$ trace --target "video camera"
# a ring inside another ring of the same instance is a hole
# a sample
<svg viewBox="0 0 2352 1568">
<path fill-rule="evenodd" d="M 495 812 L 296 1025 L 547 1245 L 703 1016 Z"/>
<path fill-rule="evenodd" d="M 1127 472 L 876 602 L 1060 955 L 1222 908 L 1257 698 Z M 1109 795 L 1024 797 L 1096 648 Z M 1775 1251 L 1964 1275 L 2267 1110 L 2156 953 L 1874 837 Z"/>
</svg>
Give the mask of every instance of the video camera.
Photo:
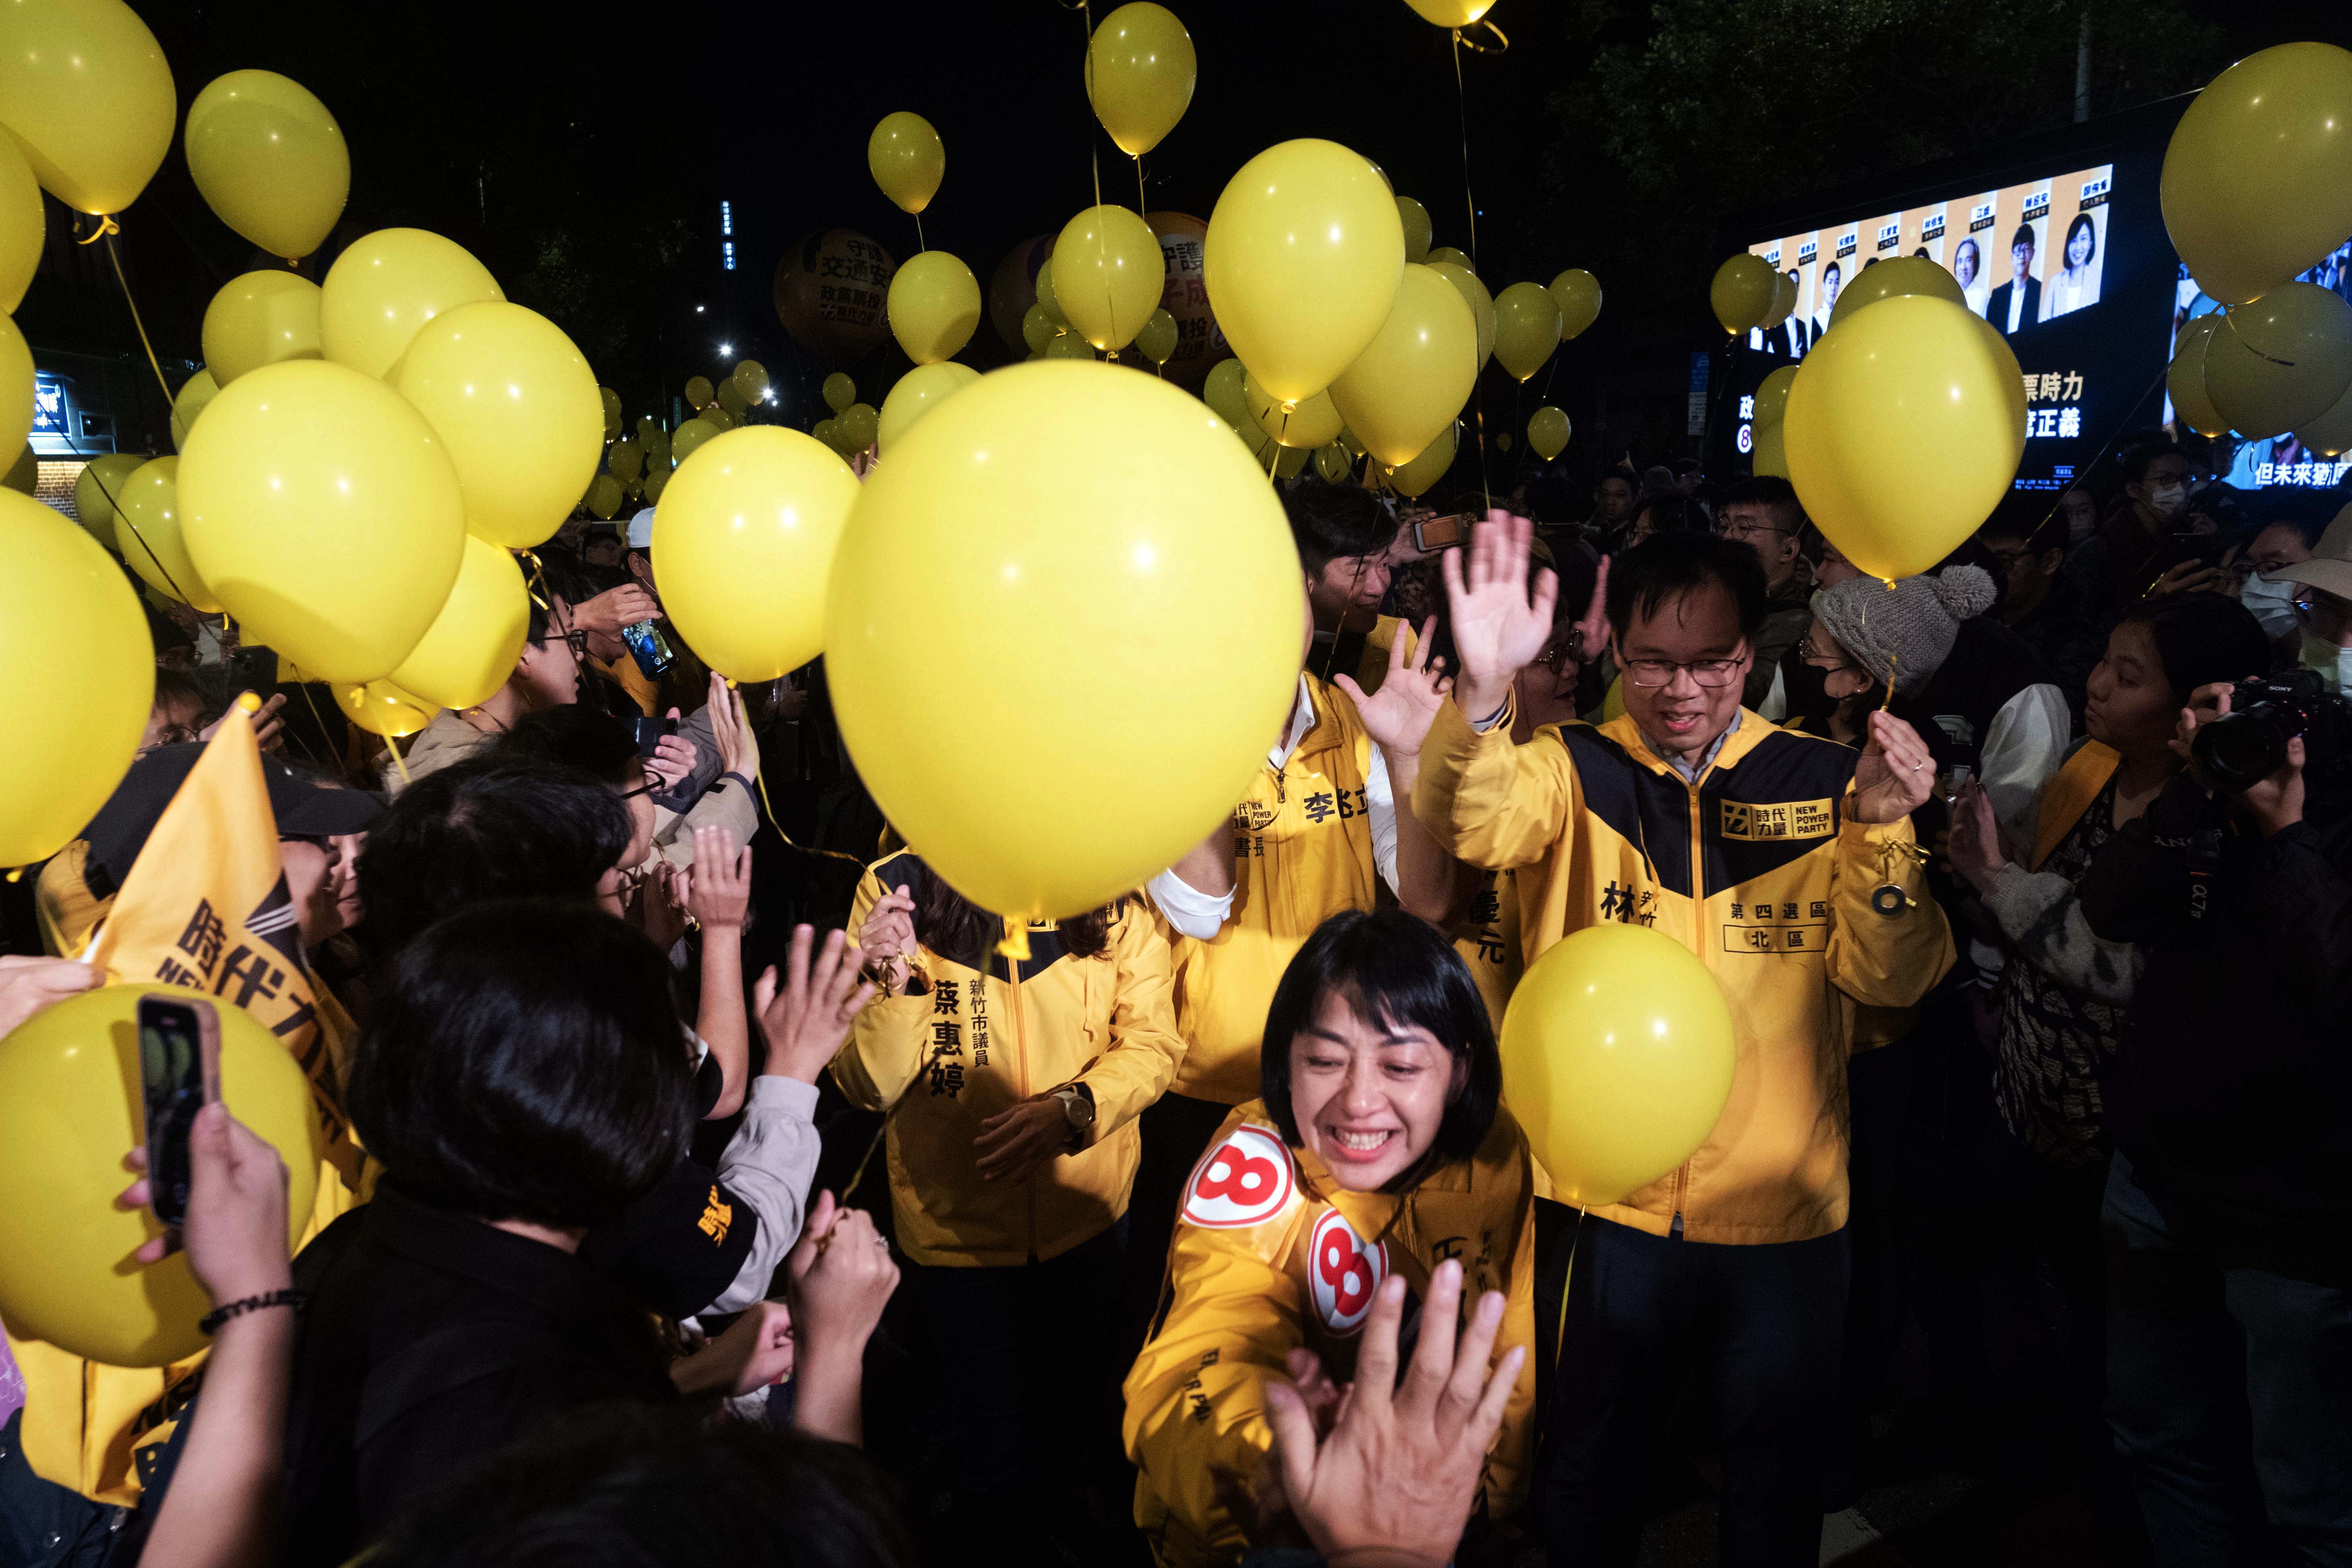
<svg viewBox="0 0 2352 1568">
<path fill-rule="evenodd" d="M 2311 820 L 2328 820 L 2352 807 L 2352 701 L 2329 690 L 2319 672 L 2301 668 L 2241 681 L 2231 693 L 2230 713 L 2199 728 L 2191 745 L 2192 757 L 2217 788 L 2231 795 L 2241 794 L 2285 765 L 2288 741 L 2300 735 L 2305 742 L 2305 816 Z"/>
</svg>

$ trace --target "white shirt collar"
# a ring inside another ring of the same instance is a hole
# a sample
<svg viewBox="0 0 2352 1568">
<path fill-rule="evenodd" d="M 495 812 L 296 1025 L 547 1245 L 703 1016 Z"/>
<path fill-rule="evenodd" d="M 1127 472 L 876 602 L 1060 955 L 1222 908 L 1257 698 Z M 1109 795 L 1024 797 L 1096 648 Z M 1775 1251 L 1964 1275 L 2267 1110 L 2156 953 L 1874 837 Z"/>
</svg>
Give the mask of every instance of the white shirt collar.
<svg viewBox="0 0 2352 1568">
<path fill-rule="evenodd" d="M 1742 714 L 1736 710 L 1731 721 L 1694 763 L 1678 756 L 1668 756 L 1646 732 L 1641 736 L 1646 748 L 1688 783 L 1695 783 L 1715 761 L 1727 742 L 1740 726 Z"/>
<path fill-rule="evenodd" d="M 1299 679 L 1297 700 L 1285 741 L 1268 752 L 1269 762 L 1277 771 L 1283 767 L 1315 725 L 1316 714 L 1308 678 L 1303 671 Z"/>
</svg>

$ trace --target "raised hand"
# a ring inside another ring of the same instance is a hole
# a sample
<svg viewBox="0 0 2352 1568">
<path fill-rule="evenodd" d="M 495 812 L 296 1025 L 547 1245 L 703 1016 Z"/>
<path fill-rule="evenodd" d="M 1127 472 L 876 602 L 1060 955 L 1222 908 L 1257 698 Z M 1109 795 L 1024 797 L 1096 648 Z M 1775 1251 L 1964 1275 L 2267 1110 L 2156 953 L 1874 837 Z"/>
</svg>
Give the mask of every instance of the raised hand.
<svg viewBox="0 0 2352 1568">
<path fill-rule="evenodd" d="M 738 847 L 730 828 L 704 825 L 694 831 L 695 857 L 690 875 L 684 881 L 682 896 L 685 906 L 706 933 L 718 930 L 740 931 L 747 920 L 751 896 L 751 847 Z"/>
<path fill-rule="evenodd" d="M 714 672 L 711 677 L 709 707 L 714 742 L 720 757 L 721 773 L 734 773 L 743 779 L 757 781 L 760 770 L 760 752 L 738 693 L 729 687 L 724 677 Z"/>
<path fill-rule="evenodd" d="M 910 961 L 918 944 L 911 918 L 915 901 L 909 890 L 899 889 L 888 891 L 871 908 L 857 937 L 864 972 L 888 994 L 902 994 L 908 978 Z"/>
<path fill-rule="evenodd" d="M 1538 657 L 1551 637 L 1559 584 L 1549 568 L 1535 574 L 1530 590 L 1529 571 L 1533 523 L 1497 509 L 1474 529 L 1466 563 L 1461 551 L 1450 551 L 1442 558 L 1459 668 L 1454 699 L 1473 721 L 1484 721 L 1505 706 L 1517 672 Z"/>
<path fill-rule="evenodd" d="M 1399 636 L 1390 648 L 1387 674 L 1378 690 L 1369 695 L 1347 674 L 1337 675 L 1335 682 L 1354 703 L 1372 740 L 1392 759 L 1416 754 L 1453 684 L 1441 661 L 1432 659 L 1435 618 L 1423 622 L 1413 654 L 1408 660 L 1405 637 Z"/>
<path fill-rule="evenodd" d="M 859 985 L 856 965 L 847 958 L 845 933 L 832 931 L 813 961 L 814 927 L 803 925 L 794 928 L 788 953 L 785 982 L 780 991 L 776 968 L 765 970 L 754 987 L 755 1016 L 768 1049 L 766 1074 L 814 1083 L 845 1042 L 855 1016 L 876 994 L 872 985 Z"/>
<path fill-rule="evenodd" d="M 1948 858 L 1953 870 L 1981 894 L 1988 891 L 2009 864 L 2003 853 L 1997 824 L 1989 797 L 1979 784 L 1972 782 L 1964 786 L 1955 800 L 1948 842 Z"/>
<path fill-rule="evenodd" d="M 1882 710 L 1869 714 L 1867 741 L 1853 773 L 1855 795 L 1852 816 L 1858 821 L 1869 824 L 1889 824 L 1907 816 L 1928 798 L 1934 783 L 1933 758 L 1927 746 L 1908 723 Z"/>
</svg>

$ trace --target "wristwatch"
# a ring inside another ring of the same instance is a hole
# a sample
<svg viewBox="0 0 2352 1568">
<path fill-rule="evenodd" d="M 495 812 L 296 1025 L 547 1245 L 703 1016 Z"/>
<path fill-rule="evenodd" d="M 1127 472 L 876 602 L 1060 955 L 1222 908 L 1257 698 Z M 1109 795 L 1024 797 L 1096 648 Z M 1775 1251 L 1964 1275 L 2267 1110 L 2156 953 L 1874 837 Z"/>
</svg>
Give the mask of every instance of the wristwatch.
<svg viewBox="0 0 2352 1568">
<path fill-rule="evenodd" d="M 1050 1092 L 1060 1102 L 1070 1130 L 1068 1142 L 1073 1150 L 1083 1144 L 1096 1120 L 1096 1108 L 1090 1088 L 1083 1083 L 1063 1085 Z"/>
</svg>

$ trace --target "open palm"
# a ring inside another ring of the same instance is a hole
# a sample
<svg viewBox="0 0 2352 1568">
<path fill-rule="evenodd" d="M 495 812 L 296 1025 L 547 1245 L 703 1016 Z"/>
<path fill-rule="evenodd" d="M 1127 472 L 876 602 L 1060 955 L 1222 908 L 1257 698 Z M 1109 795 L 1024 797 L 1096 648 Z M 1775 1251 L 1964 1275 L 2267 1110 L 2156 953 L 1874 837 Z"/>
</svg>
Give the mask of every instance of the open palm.
<svg viewBox="0 0 2352 1568">
<path fill-rule="evenodd" d="M 1453 685 L 1441 661 L 1432 658 L 1435 619 L 1423 622 L 1412 656 L 1408 660 L 1404 637 L 1400 636 L 1391 647 L 1387 673 L 1378 689 L 1368 695 L 1349 675 L 1339 675 L 1334 681 L 1354 703 L 1370 738 L 1392 757 L 1417 752 Z"/>
<path fill-rule="evenodd" d="M 1529 573 L 1533 523 L 1497 509 L 1475 527 L 1465 563 L 1461 552 L 1448 552 L 1443 562 L 1456 653 L 1460 662 L 1460 695 L 1466 704 L 1490 710 L 1502 704 L 1515 674 L 1539 655 L 1551 637 L 1559 583 L 1549 568 L 1535 573 L 1530 592 Z"/>
</svg>

